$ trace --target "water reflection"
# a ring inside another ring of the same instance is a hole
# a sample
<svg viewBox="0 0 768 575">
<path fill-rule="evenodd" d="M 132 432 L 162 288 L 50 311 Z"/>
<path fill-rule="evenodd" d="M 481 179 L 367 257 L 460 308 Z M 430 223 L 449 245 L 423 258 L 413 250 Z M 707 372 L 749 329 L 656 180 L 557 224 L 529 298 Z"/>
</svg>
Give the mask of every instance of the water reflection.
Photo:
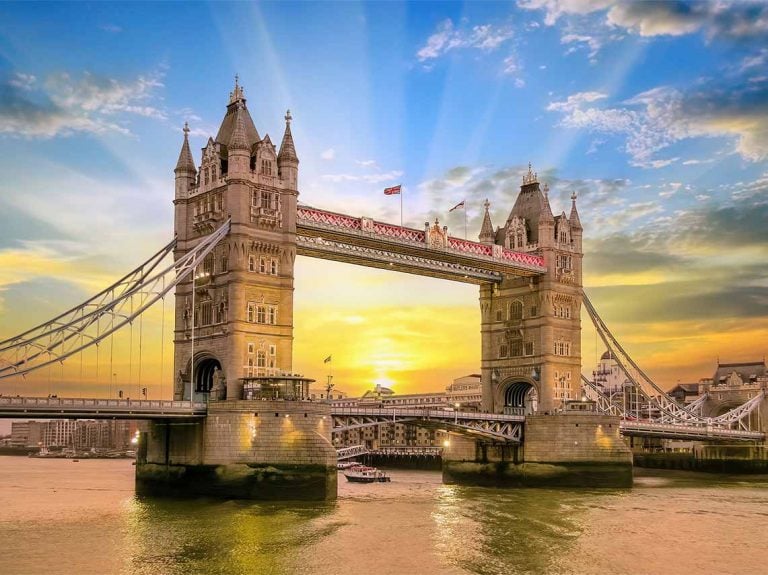
<svg viewBox="0 0 768 575">
<path fill-rule="evenodd" d="M 135 575 L 198 573 L 290 573 L 289 565 L 297 551 L 308 544 L 331 535 L 333 526 L 315 529 L 312 521 L 332 511 L 333 505 L 279 505 L 199 500 L 191 501 L 178 501 L 150 498 L 134 499 L 126 503 L 125 525 L 127 572 Z"/>
</svg>

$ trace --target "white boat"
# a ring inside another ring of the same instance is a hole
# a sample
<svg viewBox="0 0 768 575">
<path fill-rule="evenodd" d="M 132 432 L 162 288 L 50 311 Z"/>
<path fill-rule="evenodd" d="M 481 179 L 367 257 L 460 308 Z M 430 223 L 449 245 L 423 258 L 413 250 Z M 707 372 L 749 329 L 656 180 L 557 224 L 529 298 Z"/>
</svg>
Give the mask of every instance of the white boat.
<svg viewBox="0 0 768 575">
<path fill-rule="evenodd" d="M 384 482 L 390 482 L 391 480 L 387 473 L 380 471 L 376 468 L 361 465 L 357 465 L 344 471 L 344 475 L 349 482 L 363 483 Z"/>
<path fill-rule="evenodd" d="M 337 462 L 337 469 L 340 470 L 344 470 L 353 467 L 362 465 L 358 462 L 354 461 L 340 461 L 342 462 Z"/>
</svg>

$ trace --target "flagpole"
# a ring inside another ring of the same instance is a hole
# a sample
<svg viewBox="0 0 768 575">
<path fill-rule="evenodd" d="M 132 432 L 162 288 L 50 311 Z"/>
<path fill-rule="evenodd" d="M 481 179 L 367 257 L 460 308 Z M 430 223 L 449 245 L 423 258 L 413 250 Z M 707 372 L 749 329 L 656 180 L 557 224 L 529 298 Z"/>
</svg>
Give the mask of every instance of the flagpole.
<svg viewBox="0 0 768 575">
<path fill-rule="evenodd" d="M 401 203 L 400 201 L 401 215 L 401 227 L 403 227 L 403 192 L 401 187 L 400 193 Z"/>
<path fill-rule="evenodd" d="M 467 240 L 467 216 L 466 205 L 464 205 L 464 209 L 463 209 L 465 216 L 464 218 L 465 222 L 465 240 Z"/>
</svg>

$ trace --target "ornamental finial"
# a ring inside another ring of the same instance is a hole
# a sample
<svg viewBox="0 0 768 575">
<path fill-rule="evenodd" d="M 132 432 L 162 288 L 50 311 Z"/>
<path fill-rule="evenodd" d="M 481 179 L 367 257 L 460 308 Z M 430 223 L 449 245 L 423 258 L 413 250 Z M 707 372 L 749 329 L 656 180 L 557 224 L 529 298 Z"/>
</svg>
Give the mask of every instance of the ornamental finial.
<svg viewBox="0 0 768 575">
<path fill-rule="evenodd" d="M 528 166 L 528 171 L 526 175 L 524 175 L 522 181 L 523 185 L 533 184 L 534 183 L 538 183 L 537 173 L 533 172 L 531 163 L 529 161 Z"/>
<path fill-rule="evenodd" d="M 571 199 L 575 204 L 576 198 L 577 200 L 577 195 L 575 191 L 571 193 Z"/>
<path fill-rule="evenodd" d="M 292 120 L 292 118 L 290 110 L 288 109 L 285 116 L 285 120 L 287 124 L 290 124 Z"/>
<path fill-rule="evenodd" d="M 486 198 L 483 204 L 486 211 L 490 210 L 489 209 L 490 203 L 488 199 Z"/>
<path fill-rule="evenodd" d="M 184 127 L 183 130 L 185 139 L 187 139 L 190 132 L 189 125 L 188 127 L 188 122 L 185 121 Z"/>
<path fill-rule="evenodd" d="M 235 83 L 234 90 L 230 94 L 230 104 L 235 102 L 244 98 L 244 92 L 243 88 L 239 84 L 239 76 L 237 73 L 235 76 Z"/>
</svg>

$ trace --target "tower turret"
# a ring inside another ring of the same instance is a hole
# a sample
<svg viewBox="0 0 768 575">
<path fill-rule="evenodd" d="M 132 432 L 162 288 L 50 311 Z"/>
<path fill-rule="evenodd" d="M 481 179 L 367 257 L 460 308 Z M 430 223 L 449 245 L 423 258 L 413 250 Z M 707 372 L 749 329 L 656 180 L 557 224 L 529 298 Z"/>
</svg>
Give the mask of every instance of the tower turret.
<svg viewBox="0 0 768 575">
<path fill-rule="evenodd" d="M 296 152 L 290 126 L 292 118 L 290 110 L 287 110 L 285 117 L 286 126 L 277 159 L 279 177 L 289 185 L 293 189 L 297 189 L 298 173 L 298 167 L 299 161 Z"/>
<path fill-rule="evenodd" d="M 479 236 L 479 242 L 486 244 L 494 244 L 495 235 L 489 211 L 490 202 L 486 199 L 483 204 L 485 209 L 484 216 Z"/>
<path fill-rule="evenodd" d="M 195 165 L 191 152 L 188 139 L 189 130 L 188 123 L 185 122 L 183 130 L 184 134 L 184 138 L 177 164 L 174 170 L 176 183 L 175 188 L 175 198 L 186 197 L 190 188 L 194 185 L 197 171 Z"/>
<path fill-rule="evenodd" d="M 238 103 L 235 113 L 235 117 L 234 128 L 227 144 L 228 154 L 228 170 L 230 175 L 242 175 L 250 173 L 250 148 L 248 143 L 243 118 L 243 111 L 242 104 Z"/>
</svg>

